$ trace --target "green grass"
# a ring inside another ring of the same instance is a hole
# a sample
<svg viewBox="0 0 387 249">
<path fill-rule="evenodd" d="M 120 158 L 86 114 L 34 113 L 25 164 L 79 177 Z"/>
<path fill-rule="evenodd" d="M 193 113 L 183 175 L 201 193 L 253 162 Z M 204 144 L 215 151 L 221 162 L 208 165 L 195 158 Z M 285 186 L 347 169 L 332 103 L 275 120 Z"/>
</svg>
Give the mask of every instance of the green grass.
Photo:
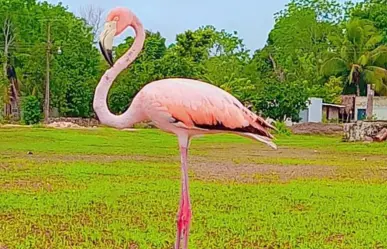
<svg viewBox="0 0 387 249">
<path fill-rule="evenodd" d="M 342 143 L 339 137 L 305 136 L 278 137 L 277 142 L 281 150 L 275 152 L 259 144 L 243 138 L 229 135 L 215 135 L 193 140 L 190 152 L 190 173 L 193 214 L 190 242 L 190 249 L 220 248 L 387 248 L 387 144 Z M 175 223 L 179 194 L 180 169 L 176 137 L 155 130 L 117 131 L 110 129 L 82 130 L 62 130 L 38 128 L 2 128 L 0 135 L 0 248 L 157 248 L 172 249 L 175 238 Z M 241 178 L 219 171 L 225 165 Z"/>
</svg>

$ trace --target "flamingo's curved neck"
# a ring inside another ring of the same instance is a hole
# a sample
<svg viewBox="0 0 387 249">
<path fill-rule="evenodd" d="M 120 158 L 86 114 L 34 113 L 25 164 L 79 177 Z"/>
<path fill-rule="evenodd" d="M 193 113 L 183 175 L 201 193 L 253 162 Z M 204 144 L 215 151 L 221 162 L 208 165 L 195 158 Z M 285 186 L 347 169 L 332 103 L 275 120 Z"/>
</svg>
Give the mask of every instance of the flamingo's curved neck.
<svg viewBox="0 0 387 249">
<path fill-rule="evenodd" d="M 110 112 L 107 103 L 108 94 L 109 90 L 117 76 L 133 62 L 141 51 L 143 47 L 145 39 L 145 32 L 141 23 L 136 16 L 134 17 L 134 21 L 132 26 L 135 31 L 136 36 L 134 42 L 129 50 L 120 58 L 116 62 L 113 67 L 107 70 L 102 77 L 96 89 L 93 104 L 93 108 L 97 115 L 99 120 L 102 124 L 117 128 L 122 128 L 131 127 L 132 125 L 141 120 L 135 120 L 137 119 L 134 114 L 135 110 L 132 109 L 136 107 L 130 106 L 122 115 L 116 115 Z"/>
</svg>

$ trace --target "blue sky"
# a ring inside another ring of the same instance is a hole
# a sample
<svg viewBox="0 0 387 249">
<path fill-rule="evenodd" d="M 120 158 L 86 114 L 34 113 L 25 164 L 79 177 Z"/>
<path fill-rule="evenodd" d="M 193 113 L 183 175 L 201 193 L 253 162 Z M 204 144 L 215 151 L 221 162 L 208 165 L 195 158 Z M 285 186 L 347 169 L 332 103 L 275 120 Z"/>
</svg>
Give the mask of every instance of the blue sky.
<svg viewBox="0 0 387 249">
<path fill-rule="evenodd" d="M 138 0 L 136 1 L 130 0 L 49 0 L 47 1 L 54 4 L 61 2 L 66 6 L 68 6 L 70 11 L 77 13 L 81 6 L 86 6 L 90 4 L 103 8 L 106 13 L 113 7 L 122 6 L 131 9 L 142 21 L 146 29 L 153 31 L 159 31 L 166 38 L 168 43 L 173 42 L 177 34 L 183 32 L 188 29 L 195 29 L 204 25 L 212 25 L 219 29 L 224 29 L 228 31 L 232 31 L 236 30 L 244 42 L 248 49 L 253 50 L 263 47 L 266 41 L 268 33 L 272 28 L 274 24 L 274 20 L 273 15 L 285 7 L 289 0 L 272 0 L 268 1 L 260 0 Z"/>
</svg>

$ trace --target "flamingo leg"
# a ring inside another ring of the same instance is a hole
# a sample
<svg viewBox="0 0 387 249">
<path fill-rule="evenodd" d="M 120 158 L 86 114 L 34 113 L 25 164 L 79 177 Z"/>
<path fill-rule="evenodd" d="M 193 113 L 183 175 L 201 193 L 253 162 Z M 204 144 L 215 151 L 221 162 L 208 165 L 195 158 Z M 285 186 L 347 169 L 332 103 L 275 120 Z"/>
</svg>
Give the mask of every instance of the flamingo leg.
<svg viewBox="0 0 387 249">
<path fill-rule="evenodd" d="M 175 249 L 179 249 L 181 248 L 180 246 L 182 235 L 182 230 L 180 226 L 180 222 L 182 210 L 183 202 L 183 193 L 181 190 L 181 194 L 179 206 L 179 210 L 177 214 L 177 229 L 176 238 Z M 181 188 L 182 190 L 183 186 L 183 184 Z"/>
<path fill-rule="evenodd" d="M 190 198 L 189 194 L 188 173 L 187 159 L 189 139 L 187 138 L 179 138 L 180 151 L 181 155 L 182 184 L 181 187 L 181 196 L 178 214 L 177 217 L 177 235 L 176 240 L 175 249 L 180 249 L 180 244 L 182 236 L 183 238 L 183 249 L 188 249 L 188 241 L 190 225 L 191 217 L 192 216 Z"/>
</svg>

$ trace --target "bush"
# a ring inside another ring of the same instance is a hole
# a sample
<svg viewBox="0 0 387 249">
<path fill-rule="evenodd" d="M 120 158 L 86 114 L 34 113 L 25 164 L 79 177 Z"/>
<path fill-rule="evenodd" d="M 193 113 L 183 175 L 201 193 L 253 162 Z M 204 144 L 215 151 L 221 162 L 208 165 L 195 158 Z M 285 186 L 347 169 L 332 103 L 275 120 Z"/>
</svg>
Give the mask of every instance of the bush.
<svg viewBox="0 0 387 249">
<path fill-rule="evenodd" d="M 36 124 L 40 121 L 42 113 L 40 103 L 36 96 L 30 96 L 23 98 L 22 103 L 22 119 L 24 123 L 29 125 L 32 124 Z"/>
<path fill-rule="evenodd" d="M 276 127 L 277 131 L 275 132 L 276 134 L 289 136 L 291 135 L 291 131 L 286 125 L 284 122 L 277 122 L 273 125 Z"/>
<path fill-rule="evenodd" d="M 257 111 L 261 111 L 264 116 L 269 117 L 275 120 L 279 121 L 283 121 L 287 118 L 291 118 L 292 121 L 297 122 L 300 120 L 299 114 L 301 110 L 305 109 L 308 97 L 307 93 L 304 86 L 298 82 L 279 82 L 268 78 L 261 92 L 257 96 L 254 100 L 254 106 Z"/>
</svg>

